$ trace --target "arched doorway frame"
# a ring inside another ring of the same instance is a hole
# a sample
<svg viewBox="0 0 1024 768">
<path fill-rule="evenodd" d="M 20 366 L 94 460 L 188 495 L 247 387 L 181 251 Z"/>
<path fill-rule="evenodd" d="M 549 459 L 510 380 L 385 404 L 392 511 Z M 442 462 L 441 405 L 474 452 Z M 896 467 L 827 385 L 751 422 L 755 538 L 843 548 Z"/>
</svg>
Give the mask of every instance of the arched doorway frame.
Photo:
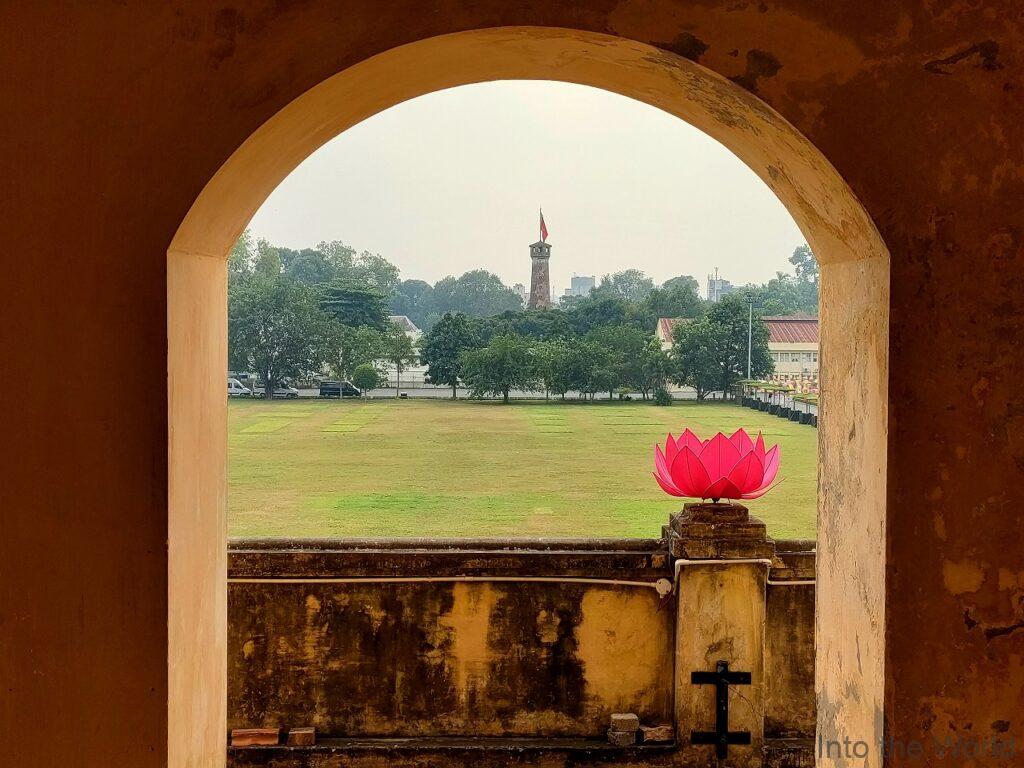
<svg viewBox="0 0 1024 768">
<path fill-rule="evenodd" d="M 238 235 L 269 193 L 305 158 L 343 130 L 401 101 L 448 87 L 501 79 L 546 79 L 590 85 L 642 101 L 683 119 L 725 145 L 765 181 L 788 209 L 822 264 L 822 391 L 818 523 L 817 674 L 819 726 L 833 737 L 880 741 L 884 693 L 884 618 L 889 272 L 889 253 L 864 208 L 822 153 L 771 108 L 739 86 L 686 59 L 631 40 L 575 30 L 538 27 L 505 27 L 469 31 L 422 40 L 373 56 L 332 76 L 291 102 L 253 133 L 210 179 L 179 228 L 168 251 L 168 604 L 168 764 L 211 767 L 224 761 L 226 618 L 226 407 L 222 389 L 226 363 L 226 255 Z"/>
</svg>

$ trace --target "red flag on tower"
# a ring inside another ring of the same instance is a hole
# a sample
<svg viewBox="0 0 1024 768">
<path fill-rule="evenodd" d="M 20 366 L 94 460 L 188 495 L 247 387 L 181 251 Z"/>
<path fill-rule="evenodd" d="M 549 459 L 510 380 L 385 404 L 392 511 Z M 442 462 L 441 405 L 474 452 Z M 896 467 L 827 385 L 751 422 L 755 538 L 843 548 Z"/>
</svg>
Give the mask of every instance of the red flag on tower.
<svg viewBox="0 0 1024 768">
<path fill-rule="evenodd" d="M 541 242 L 545 242 L 548 235 L 548 231 L 545 223 L 542 210 L 540 212 L 540 236 Z"/>
</svg>

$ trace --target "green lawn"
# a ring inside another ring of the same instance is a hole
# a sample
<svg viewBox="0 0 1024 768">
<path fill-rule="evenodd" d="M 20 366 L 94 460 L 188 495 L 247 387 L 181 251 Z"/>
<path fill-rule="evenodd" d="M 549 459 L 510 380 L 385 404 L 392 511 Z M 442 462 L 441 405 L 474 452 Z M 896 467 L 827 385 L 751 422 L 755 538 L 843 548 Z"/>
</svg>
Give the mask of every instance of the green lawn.
<svg viewBox="0 0 1024 768">
<path fill-rule="evenodd" d="M 751 511 L 766 521 L 773 536 L 813 538 L 816 500 L 817 430 L 733 405 L 687 403 L 661 408 L 645 404 L 516 403 L 506 406 L 493 403 L 404 400 L 400 401 L 230 401 L 229 406 L 229 531 L 232 536 L 438 536 L 443 537 L 550 536 L 657 537 L 668 516 L 683 503 L 662 493 L 651 476 L 653 443 L 688 426 L 701 436 L 742 427 L 764 433 L 767 443 L 781 443 L 783 484 L 763 498 L 750 502 Z"/>
</svg>

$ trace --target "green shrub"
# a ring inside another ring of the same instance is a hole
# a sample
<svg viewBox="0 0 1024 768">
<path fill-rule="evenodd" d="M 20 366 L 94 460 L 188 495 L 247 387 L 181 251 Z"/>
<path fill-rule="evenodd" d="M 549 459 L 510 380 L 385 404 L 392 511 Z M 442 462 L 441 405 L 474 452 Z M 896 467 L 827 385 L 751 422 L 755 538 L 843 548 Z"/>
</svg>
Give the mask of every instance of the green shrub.
<svg viewBox="0 0 1024 768">
<path fill-rule="evenodd" d="M 657 387 L 654 392 L 654 403 L 658 406 L 669 406 L 673 405 L 673 398 L 666 388 L 662 387 Z"/>
</svg>

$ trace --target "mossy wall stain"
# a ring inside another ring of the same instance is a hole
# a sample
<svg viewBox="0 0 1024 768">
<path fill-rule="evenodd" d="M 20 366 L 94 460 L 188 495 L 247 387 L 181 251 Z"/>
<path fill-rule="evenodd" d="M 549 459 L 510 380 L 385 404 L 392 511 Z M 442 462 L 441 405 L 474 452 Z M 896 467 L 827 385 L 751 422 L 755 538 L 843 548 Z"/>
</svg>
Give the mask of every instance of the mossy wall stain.
<svg viewBox="0 0 1024 768">
<path fill-rule="evenodd" d="M 471 583 L 431 584 L 232 584 L 229 590 L 229 727 L 314 725 L 323 735 L 352 736 L 488 735 L 493 736 L 602 736 L 611 711 L 636 711 L 649 723 L 671 722 L 673 610 L 662 608 L 653 589 L 567 583 Z"/>
</svg>

